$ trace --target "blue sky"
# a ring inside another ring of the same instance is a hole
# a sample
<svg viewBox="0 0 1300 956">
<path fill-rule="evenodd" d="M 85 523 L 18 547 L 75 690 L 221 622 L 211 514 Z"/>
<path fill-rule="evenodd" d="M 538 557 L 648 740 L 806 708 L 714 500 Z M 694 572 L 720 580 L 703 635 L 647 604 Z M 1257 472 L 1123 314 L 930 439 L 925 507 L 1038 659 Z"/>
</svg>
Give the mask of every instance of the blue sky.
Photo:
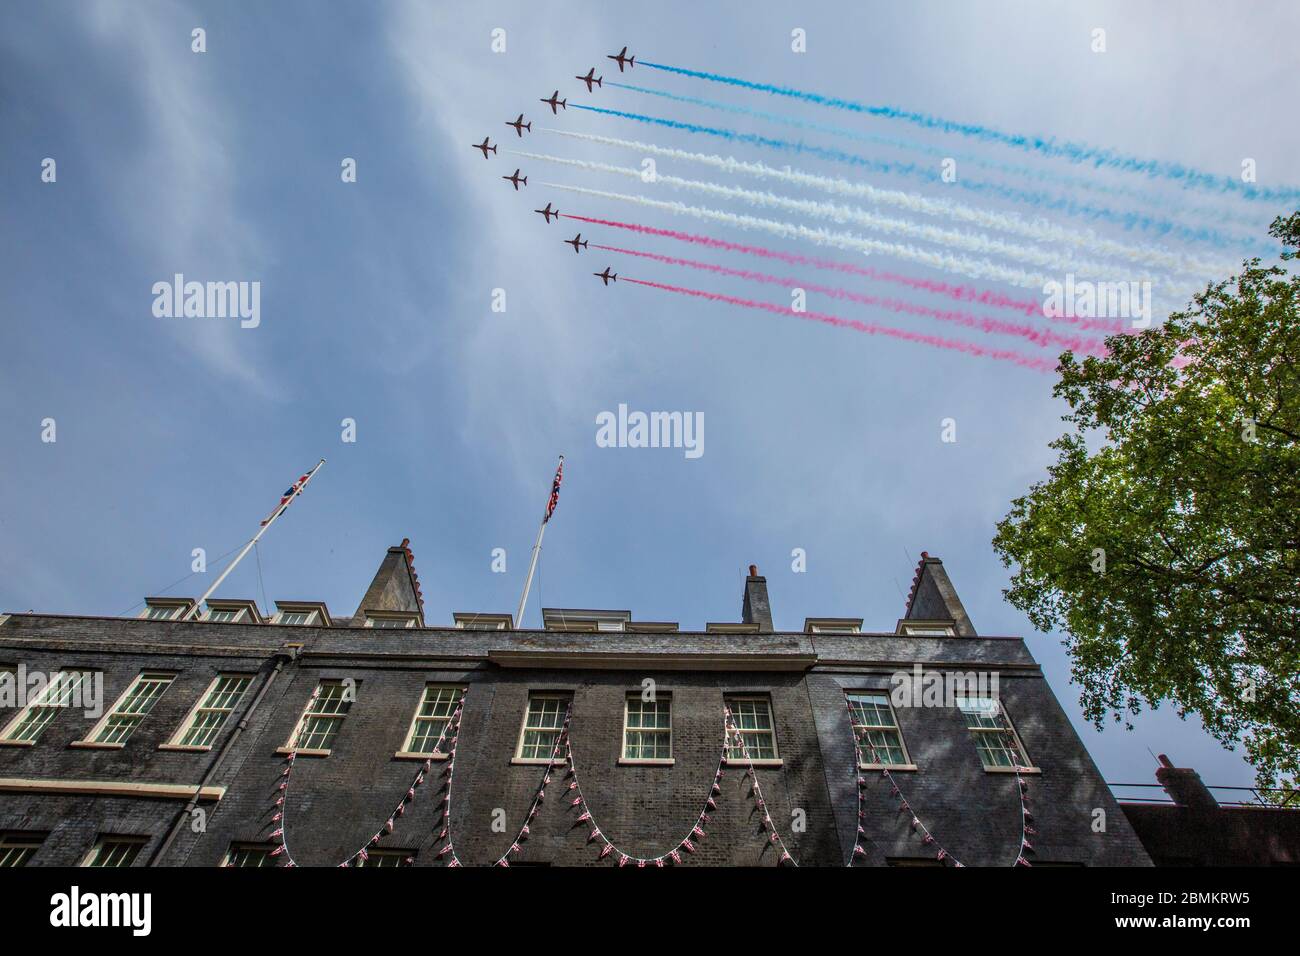
<svg viewBox="0 0 1300 956">
<path fill-rule="evenodd" d="M 508 156 L 509 147 L 635 167 L 641 157 L 539 131 L 543 126 L 728 155 L 945 199 L 944 187 L 569 109 L 553 119 L 538 99 L 558 87 L 570 100 L 918 162 L 936 159 L 613 89 L 586 94 L 574 73 L 618 74 L 604 56 L 627 43 L 641 59 L 698 68 L 1025 133 L 1053 135 L 1233 176 L 1253 157 L 1261 185 L 1300 182 L 1293 50 L 1300 14 L 1292 4 L 1252 4 L 1249 17 L 1211 3 L 1181 4 L 1176 19 L 1160 4 L 851 4 L 852 13 L 755 4 L 582 5 L 577 15 L 539 4 L 227 4 L 9 3 L 0 12 L 0 182 L 1 375 L 0 608 L 115 615 L 188 573 L 193 547 L 214 558 L 245 541 L 288 483 L 323 456 L 327 466 L 259 548 L 266 598 L 327 601 L 337 614 L 351 614 L 386 547 L 410 537 L 432 623 L 458 610 L 513 611 L 557 453 L 567 454 L 565 489 L 547 540 L 528 623 L 537 626 L 540 605 L 620 608 L 690 628 L 738 618 L 745 565 L 756 562 L 767 576 L 778 628 L 800 629 L 805 616 L 863 616 L 869 629 L 892 630 L 921 549 L 942 557 L 981 634 L 1025 636 L 1108 780 L 1152 780 L 1155 750 L 1221 784 L 1251 783 L 1250 768 L 1168 708 L 1099 734 L 1081 722 L 1058 636 L 1037 634 L 999 595 L 1008 578 L 989 545 L 995 523 L 1053 458 L 1046 444 L 1062 430 L 1049 375 L 943 350 L 590 278 L 599 269 L 788 305 L 785 291 L 561 245 L 575 224 L 547 224 L 529 211 L 549 200 L 568 211 L 711 235 L 953 282 L 964 278 L 877 253 L 867 257 L 540 187 L 545 180 L 785 219 L 793 216 Z M 1279 208 L 1178 189 L 903 125 L 637 68 L 623 80 L 1119 186 L 1146 188 L 1178 222 L 1228 224 L 1259 236 Z M 598 449 L 594 416 L 619 407 L 704 413 L 706 454 L 690 461 L 677 449 Z M 153 317 L 151 285 L 180 272 L 193 279 L 261 282 L 261 323 Z M 1032 353 L 1037 346 L 811 296 L 808 308 Z M 622 234 L 582 230 L 596 241 L 790 275 L 799 270 Z M 1100 236 L 1240 261 L 1241 255 L 1097 226 Z M 262 599 L 256 561 L 247 560 L 220 593 Z M 663 160 L 660 171 L 713 182 L 722 174 Z M 1032 210 L 970 194 L 961 201 L 1032 218 Z M 535 129 L 522 143 L 502 123 L 523 110 Z M 814 274 L 811 279 L 904 298 L 911 294 Z M 531 182 L 519 195 L 498 178 L 519 164 Z M 487 133 L 502 150 L 488 162 L 469 146 Z M 806 196 L 798 190 L 737 178 L 728 184 Z M 508 573 L 491 573 L 491 551 L 507 549 Z M 358 182 L 340 182 L 343 158 L 357 160 Z M 43 158 L 57 160 L 57 183 L 40 182 Z M 207 53 L 190 52 L 193 28 L 206 29 Z M 357 420 L 357 442 L 341 442 L 341 419 Z M 791 572 L 791 549 L 807 551 L 807 573 Z M 791 52 L 791 29 L 806 30 L 807 53 Z M 1091 52 L 1091 30 L 1106 29 L 1107 52 Z M 207 585 L 197 576 L 171 593 L 197 595 Z M 44 418 L 56 419 L 57 442 L 40 441 Z M 1149 209 L 1142 200 L 1102 198 L 1120 209 Z M 940 441 L 943 419 L 956 420 L 957 442 Z M 1033 291 L 984 282 L 979 287 L 1035 298 Z M 507 311 L 491 311 L 492 289 L 506 289 Z M 506 53 L 491 51 L 493 29 L 506 30 Z M 986 175 L 962 160 L 959 175 Z"/>
</svg>

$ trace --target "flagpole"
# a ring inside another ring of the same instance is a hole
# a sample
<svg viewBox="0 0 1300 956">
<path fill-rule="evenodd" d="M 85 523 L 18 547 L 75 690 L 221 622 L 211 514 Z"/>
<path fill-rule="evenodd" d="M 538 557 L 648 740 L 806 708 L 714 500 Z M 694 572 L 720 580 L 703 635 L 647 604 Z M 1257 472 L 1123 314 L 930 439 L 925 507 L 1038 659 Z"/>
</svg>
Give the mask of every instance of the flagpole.
<svg viewBox="0 0 1300 956">
<path fill-rule="evenodd" d="M 538 559 L 546 526 L 553 509 L 548 500 L 548 508 L 540 525 L 539 530 L 532 553 L 528 572 L 514 622 L 516 628 L 522 627 L 523 617 Z M 559 466 L 562 467 L 564 457 L 562 454 L 559 458 Z"/>
<path fill-rule="evenodd" d="M 196 605 L 180 620 L 189 620 L 200 613 L 203 605 L 238 564 L 257 543 L 278 517 L 283 513 L 296 497 L 300 495 L 315 474 L 327 459 L 322 458 L 306 475 L 301 483 L 287 501 L 277 507 L 255 535 L 240 551 L 199 599 Z"/>
</svg>

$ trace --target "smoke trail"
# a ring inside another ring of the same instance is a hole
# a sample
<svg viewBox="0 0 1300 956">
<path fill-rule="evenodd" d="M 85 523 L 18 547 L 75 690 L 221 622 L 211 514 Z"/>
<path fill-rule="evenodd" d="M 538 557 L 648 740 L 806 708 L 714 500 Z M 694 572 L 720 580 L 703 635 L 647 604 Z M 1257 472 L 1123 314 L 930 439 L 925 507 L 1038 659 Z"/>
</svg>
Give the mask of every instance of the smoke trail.
<svg viewBox="0 0 1300 956">
<path fill-rule="evenodd" d="M 910 220 L 886 217 L 853 207 L 782 196 L 683 178 L 657 172 L 649 179 L 639 169 L 523 151 L 508 151 L 516 155 L 597 172 L 609 173 L 761 206 L 780 209 L 793 214 L 840 223 L 851 223 L 888 234 L 908 236 L 941 245 L 982 255 L 999 256 L 1023 261 L 1040 267 L 1099 276 L 1110 276 L 1121 272 L 1121 267 L 1106 263 L 1079 261 L 1054 250 L 1013 244 L 986 235 L 941 228 Z M 1185 284 L 1162 281 L 1172 294 L 1183 298 L 1190 291 Z"/>
<path fill-rule="evenodd" d="M 743 173 L 759 179 L 770 179 L 798 186 L 812 188 L 834 195 L 857 198 L 918 213 L 945 217 L 1019 235 L 1044 243 L 1066 244 L 1102 255 L 1112 255 L 1138 263 L 1196 275 L 1222 275 L 1237 267 L 1234 262 L 1201 260 L 1189 255 L 1149 246 L 1135 246 L 1098 236 L 1094 233 L 1061 227 L 1044 220 L 1027 220 L 1014 213 L 993 211 L 956 202 L 829 177 L 711 154 L 698 153 L 636 141 L 542 127 L 538 130 L 578 140 L 625 148 L 632 151 L 704 165 L 726 173 Z M 538 154 L 516 153 L 554 161 L 560 160 Z"/>
<path fill-rule="evenodd" d="M 1028 191 L 998 183 L 973 181 L 962 176 L 951 184 L 967 190 L 992 194 L 1046 211 L 1054 211 L 1094 221 L 1105 221 L 1129 230 L 1136 229 L 1162 236 L 1174 236 L 1185 241 L 1209 243 L 1220 246 L 1238 245 L 1254 250 L 1255 242 L 1233 237 L 1205 227 L 1191 227 L 1139 213 L 1119 211 L 1041 192 Z M 836 149 L 623 111 L 575 104 L 573 108 L 699 134 L 717 136 L 731 142 L 744 143 L 801 154 L 805 154 L 889 174 L 912 176 L 941 184 L 940 174 L 932 168 L 911 163 L 874 159 Z"/>
<path fill-rule="evenodd" d="M 605 245 L 594 245 L 596 249 L 709 272 L 787 288 L 800 288 L 834 298 L 887 309 L 896 313 L 916 315 L 953 323 L 990 333 L 1020 336 L 1042 347 L 1059 346 L 1080 354 L 1107 355 L 1104 344 L 1096 339 L 1072 335 L 1062 335 L 1051 330 L 980 316 L 960 310 L 939 310 L 892 298 L 874 296 L 840 288 L 810 283 L 798 279 L 727 267 L 716 264 Z"/>
<path fill-rule="evenodd" d="M 544 181 L 541 186 L 607 199 L 611 199 L 701 219 L 719 222 L 747 230 L 757 229 L 785 238 L 802 240 L 867 254 L 882 253 L 979 280 L 999 281 L 1025 288 L 1042 289 L 1054 280 L 1047 276 L 968 257 L 928 251 L 911 245 L 877 240 L 843 232 L 833 232 L 824 228 L 813 229 L 803 225 L 733 213 L 671 201 L 654 200 L 642 196 L 617 193 Z"/>
<path fill-rule="evenodd" d="M 945 338 L 872 323 L 846 319 L 825 313 L 811 311 L 797 312 L 791 308 L 727 295 L 621 276 L 618 280 L 671 292 L 807 320 L 816 321 L 873 335 L 882 335 L 976 356 L 996 359 L 1039 371 L 1054 372 L 1057 363 L 1010 350 L 992 349 L 973 343 Z"/>
<path fill-rule="evenodd" d="M 1003 174 L 1100 192 L 1107 195 L 1120 196 L 1185 215 L 1223 219 L 1228 216 L 1241 225 L 1258 228 L 1262 223 L 1239 210 L 1192 206 L 1183 201 L 1163 195 L 1153 194 L 1150 189 L 1134 188 L 1067 174 L 1052 170 L 1027 167 L 910 140 L 902 140 L 754 109 L 750 107 L 607 80 L 606 86 L 749 117 L 795 128 L 810 130 L 859 141 L 945 158 L 949 157 Z"/>
<path fill-rule="evenodd" d="M 562 218 L 681 241 L 709 248 L 740 253 L 787 263 L 843 273 L 901 285 L 953 299 L 1002 309 L 1033 317 L 1043 317 L 1044 313 L 1041 302 L 1014 299 L 1002 293 L 901 274 L 889 271 L 757 246 L 736 243 L 716 238 L 639 224 L 565 213 Z M 1118 320 L 1048 314 L 1049 320 L 1077 325 L 1081 328 L 1117 332 L 1127 331 L 1125 324 Z"/>
<path fill-rule="evenodd" d="M 928 114 L 885 106 L 866 105 L 849 100 L 716 74 L 642 61 L 642 65 L 654 69 L 792 98 L 833 108 L 912 123 L 922 127 L 1033 152 L 1046 156 L 1064 158 L 1074 163 L 1087 163 L 1094 166 L 1162 178 L 1186 187 L 1194 187 L 1221 193 L 1235 193 L 1247 199 L 1290 202 L 1300 199 L 1300 189 L 1292 187 L 1267 188 L 1240 182 L 1232 178 L 1205 173 L 1178 163 L 1146 159 L 1068 141 L 1058 143 L 1055 139 L 1007 133 L 984 125 L 959 123 Z"/>
</svg>

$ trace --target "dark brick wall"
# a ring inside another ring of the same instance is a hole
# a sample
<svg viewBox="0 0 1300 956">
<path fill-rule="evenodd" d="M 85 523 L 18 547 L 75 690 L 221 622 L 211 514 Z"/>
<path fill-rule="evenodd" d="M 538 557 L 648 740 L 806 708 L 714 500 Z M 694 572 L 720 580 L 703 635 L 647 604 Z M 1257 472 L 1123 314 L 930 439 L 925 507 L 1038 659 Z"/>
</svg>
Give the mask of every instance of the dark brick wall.
<svg viewBox="0 0 1300 956">
<path fill-rule="evenodd" d="M 705 801 L 720 754 L 724 692 L 770 695 L 783 767 L 757 770 L 769 809 L 792 853 L 805 865 L 843 865 L 852 849 L 858 804 L 851 736 L 842 689 L 889 686 L 889 673 L 917 661 L 960 669 L 997 668 L 1002 674 L 1002 697 L 1041 775 L 1031 778 L 1043 861 L 1146 865 L 1148 859 L 1021 641 L 1009 639 L 895 637 L 891 635 L 576 634 L 301 628 L 16 615 L 0 626 L 0 663 L 25 662 L 29 668 L 85 667 L 104 670 L 106 707 L 141 669 L 171 669 L 180 675 L 121 751 L 69 749 L 94 723 L 77 712 L 62 712 L 33 748 L 0 747 L 0 777 L 124 780 L 197 784 L 215 755 L 159 752 L 217 671 L 258 673 L 244 706 L 270 671 L 271 656 L 287 641 L 302 642 L 305 650 L 277 679 L 212 783 L 229 788 L 221 802 L 205 804 L 206 831 L 183 830 L 162 863 L 208 866 L 217 864 L 232 841 L 265 841 L 284 758 L 278 755 L 318 679 L 351 677 L 359 693 L 328 758 L 298 758 L 287 802 L 288 841 L 300 865 L 334 865 L 357 850 L 389 815 L 420 765 L 396 758 L 425 682 L 462 683 L 469 687 L 456 762 L 451 822 L 459 856 L 468 865 L 492 862 L 509 847 L 545 768 L 512 764 L 528 691 L 561 690 L 575 696 L 571 734 L 582 786 L 601 830 L 624 851 L 648 857 L 667 851 L 687 832 Z M 969 865 L 1010 865 L 1020 833 L 1014 776 L 986 774 L 959 714 L 952 708 L 914 708 L 897 714 L 918 771 L 897 774 L 914 806 L 940 842 Z M 33 863 L 75 865 L 100 832 L 148 835 L 144 864 L 181 808 L 181 801 L 0 793 L 0 829 L 46 830 L 52 833 Z M 705 864 L 773 865 L 778 853 L 766 842 L 741 769 L 727 767 L 721 800 L 696 855 Z M 618 766 L 625 697 L 649 677 L 673 701 L 673 767 Z M 598 850 L 569 806 L 559 768 L 519 861 L 594 866 Z M 870 864 L 930 854 L 895 812 L 886 781 L 870 774 L 864 800 Z M 432 838 L 439 828 L 440 764 L 384 845 L 417 851 L 417 865 L 437 865 Z M 620 670 L 565 666 L 569 654 L 651 655 Z M 503 667 L 488 657 L 499 650 L 545 652 L 559 667 Z M 811 671 L 766 669 L 775 658 L 816 654 L 819 662 Z M 729 670 L 708 670 L 692 662 L 718 652 L 741 655 Z M 1107 813 L 1106 833 L 1091 832 L 1094 808 Z M 504 810 L 505 832 L 492 829 L 496 809 Z M 807 823 L 803 833 L 791 828 L 796 809 Z M 226 724 L 219 748 L 240 714 Z M 767 655 L 750 668 L 743 658 Z"/>
</svg>

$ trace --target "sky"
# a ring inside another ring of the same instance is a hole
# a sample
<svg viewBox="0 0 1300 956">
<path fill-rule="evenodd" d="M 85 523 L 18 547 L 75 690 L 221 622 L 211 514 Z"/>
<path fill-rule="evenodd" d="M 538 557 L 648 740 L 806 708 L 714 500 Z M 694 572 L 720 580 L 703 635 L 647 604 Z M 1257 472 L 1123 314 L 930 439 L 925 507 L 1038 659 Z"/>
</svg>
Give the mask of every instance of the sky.
<svg viewBox="0 0 1300 956">
<path fill-rule="evenodd" d="M 1168 707 L 1099 733 L 1081 718 L 1060 635 L 1039 633 L 1000 596 L 1010 577 L 990 545 L 996 523 L 1055 459 L 1047 443 L 1064 431 L 1048 371 L 809 319 L 814 312 L 1052 361 L 1061 348 L 932 317 L 943 309 L 1071 336 L 1099 334 L 878 279 L 883 272 L 1040 302 L 1039 276 L 1152 281 L 1155 318 L 1185 303 L 1187 290 L 1236 266 L 1285 204 L 1062 158 L 900 118 L 848 110 L 648 67 L 670 65 L 1188 167 L 1237 183 L 1249 158 L 1262 188 L 1300 185 L 1294 49 L 1300 9 L 1287 3 L 1249 5 L 1118 3 L 700 4 L 135 3 L 54 1 L 0 7 L 0 442 L 0 610 L 105 615 L 136 613 L 145 594 L 198 596 L 298 475 L 327 458 L 311 486 L 223 585 L 219 596 L 326 601 L 335 615 L 350 616 L 387 548 L 409 537 L 432 625 L 459 611 L 514 612 L 558 453 L 566 456 L 565 478 L 524 624 L 540 626 L 540 606 L 613 608 L 691 628 L 738 619 L 746 566 L 766 574 L 777 628 L 801 631 L 805 617 L 863 617 L 866 630 L 893 631 L 921 550 L 941 557 L 981 635 L 1023 635 L 1107 780 L 1152 782 L 1157 752 L 1221 785 L 1250 785 L 1251 768 Z M 186 280 L 259 282 L 260 320 L 155 316 L 154 283 Z M 599 447 L 596 417 L 620 407 L 703 416 L 704 449 Z M 565 213 L 675 230 L 878 271 L 873 278 L 564 219 L 547 223 L 530 211 L 550 201 Z M 697 184 L 689 187 L 510 154 L 512 150 L 639 171 L 646 151 L 561 134 L 607 137 L 770 166 L 765 179 L 659 153 L 656 172 Z M 623 194 L 876 240 L 870 249 L 567 190 L 563 186 Z M 599 244 L 816 283 L 796 316 L 789 287 L 602 250 Z M 762 302 L 776 313 L 633 284 L 629 277 Z M 581 109 L 581 105 L 733 131 L 735 139 Z M 639 63 L 622 75 L 606 56 L 627 45 Z M 589 95 L 576 76 L 594 65 L 605 84 Z M 557 89 L 569 106 L 555 115 L 538 100 Z M 522 138 L 503 123 L 523 111 L 533 127 Z M 189 577 L 194 548 L 206 550 L 209 572 Z M 580 230 L 591 245 L 578 255 L 559 241 Z M 518 192 L 500 178 L 519 166 L 530 182 Z M 614 87 L 618 81 L 722 107 Z M 621 279 L 606 288 L 590 274 L 608 265 Z M 955 159 L 956 183 L 936 179 L 943 160 Z M 471 147 L 487 134 L 498 151 L 487 159 Z M 1026 192 L 1077 206 L 1025 202 Z"/>
</svg>

